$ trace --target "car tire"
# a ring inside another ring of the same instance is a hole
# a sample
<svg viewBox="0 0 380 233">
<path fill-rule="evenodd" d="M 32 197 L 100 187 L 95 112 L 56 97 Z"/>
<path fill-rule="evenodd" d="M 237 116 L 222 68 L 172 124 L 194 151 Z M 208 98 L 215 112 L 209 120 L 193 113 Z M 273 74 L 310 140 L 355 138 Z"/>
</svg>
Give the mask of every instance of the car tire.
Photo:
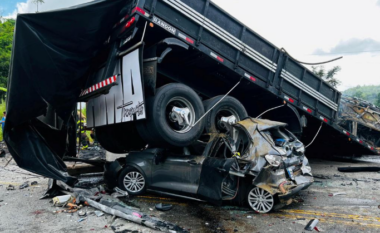
<svg viewBox="0 0 380 233">
<path fill-rule="evenodd" d="M 118 178 L 118 187 L 123 190 L 128 192 L 129 195 L 139 195 L 144 193 L 146 189 L 147 184 L 146 181 L 147 180 L 144 174 L 137 170 L 136 168 L 128 166 L 123 169 L 120 174 Z"/>
<path fill-rule="evenodd" d="M 191 126 L 200 119 L 204 113 L 204 110 L 202 102 L 198 95 L 189 87 L 185 85 L 177 83 L 171 83 L 157 89 L 155 96 L 147 98 L 146 105 L 147 119 L 144 121 L 137 122 L 137 128 L 139 133 L 150 146 L 167 147 L 182 147 L 189 146 L 199 138 L 203 131 L 204 127 L 204 122 L 203 120 L 193 127 L 178 124 L 178 121 L 171 117 L 171 110 L 176 107 L 189 110 L 189 122 Z"/>
<path fill-rule="evenodd" d="M 270 212 L 274 207 L 275 205 L 275 197 L 267 191 L 256 186 L 252 185 L 247 189 L 246 195 L 246 199 L 249 207 L 256 212 L 262 214 Z"/>
<path fill-rule="evenodd" d="M 226 117 L 234 115 L 238 121 L 245 119 L 248 115 L 246 110 L 239 100 L 231 96 L 227 96 L 207 114 L 206 118 L 205 127 L 205 132 L 210 133 L 225 132 L 225 130 L 218 122 L 222 117 Z M 215 104 L 223 98 L 223 96 L 217 96 L 203 102 L 205 112 L 209 111 Z"/>
</svg>

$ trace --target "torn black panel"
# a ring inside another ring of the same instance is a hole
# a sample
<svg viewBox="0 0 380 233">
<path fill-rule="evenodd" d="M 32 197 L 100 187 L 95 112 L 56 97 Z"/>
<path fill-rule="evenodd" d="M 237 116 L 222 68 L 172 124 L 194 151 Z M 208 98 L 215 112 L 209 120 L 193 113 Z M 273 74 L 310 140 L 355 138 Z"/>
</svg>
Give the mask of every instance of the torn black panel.
<svg viewBox="0 0 380 233">
<path fill-rule="evenodd" d="M 66 170 L 66 166 L 56 153 L 54 153 L 54 149 L 49 148 L 38 130 L 41 128 L 36 123 L 30 122 L 18 126 L 9 131 L 6 131 L 5 138 L 6 139 L 9 151 L 19 167 L 34 173 L 55 179 L 64 181 L 69 184 L 73 184 L 76 180 L 76 178 L 69 176 Z M 43 124 L 41 121 L 39 124 Z"/>
<path fill-rule="evenodd" d="M 129 9 L 137 2 L 133 0 L 98 0 L 74 7 L 65 9 L 34 14 L 19 14 L 17 20 L 8 82 L 7 105 L 7 116 L 4 133 L 5 140 L 12 155 L 20 167 L 44 176 L 64 181 L 72 180 L 65 172 L 65 166 L 59 158 L 62 154 L 62 142 L 66 143 L 66 137 L 56 137 L 43 127 L 36 131 L 37 123 L 31 121 L 40 116 L 46 114 L 48 106 L 57 113 L 57 117 L 63 120 L 63 129 L 69 128 L 67 123 L 74 109 L 80 93 L 86 82 L 88 72 L 91 62 L 110 35 L 115 24 L 127 13 L 125 9 Z M 73 147 L 69 145 L 66 155 L 73 155 Z M 70 131 L 69 141 L 73 141 L 74 131 Z"/>
</svg>

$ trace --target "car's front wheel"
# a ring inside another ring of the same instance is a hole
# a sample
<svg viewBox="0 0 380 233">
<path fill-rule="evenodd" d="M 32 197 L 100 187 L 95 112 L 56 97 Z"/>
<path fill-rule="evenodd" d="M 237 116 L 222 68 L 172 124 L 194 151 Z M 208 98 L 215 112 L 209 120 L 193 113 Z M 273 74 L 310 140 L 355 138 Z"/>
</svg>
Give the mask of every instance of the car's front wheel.
<svg viewBox="0 0 380 233">
<path fill-rule="evenodd" d="M 273 208 L 275 203 L 273 195 L 271 194 L 267 191 L 258 187 L 254 186 L 247 190 L 249 190 L 247 195 L 247 199 L 248 203 L 253 210 L 259 213 L 266 213 L 270 212 Z"/>
<path fill-rule="evenodd" d="M 146 177 L 141 172 L 136 169 L 132 167 L 126 167 L 121 173 L 118 180 L 119 188 L 120 188 L 126 191 L 131 195 L 141 195 L 139 194 L 145 193 L 144 192 L 146 188 Z"/>
</svg>

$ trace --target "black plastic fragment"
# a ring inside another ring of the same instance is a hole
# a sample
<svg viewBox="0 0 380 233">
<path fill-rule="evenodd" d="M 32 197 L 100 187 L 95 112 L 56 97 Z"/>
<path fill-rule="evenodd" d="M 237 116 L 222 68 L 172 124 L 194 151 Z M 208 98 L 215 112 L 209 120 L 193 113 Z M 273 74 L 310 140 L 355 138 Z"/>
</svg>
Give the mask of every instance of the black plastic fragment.
<svg viewBox="0 0 380 233">
<path fill-rule="evenodd" d="M 380 171 L 380 167 L 340 167 L 339 166 L 338 171 L 343 172 L 378 172 Z"/>
<path fill-rule="evenodd" d="M 166 204 L 161 203 L 157 204 L 156 203 L 155 207 L 157 210 L 162 211 L 168 211 L 172 209 L 174 207 L 170 204 Z"/>
<path fill-rule="evenodd" d="M 29 186 L 28 182 L 27 182 L 23 183 L 23 184 L 19 186 L 19 189 L 23 189 L 29 187 Z"/>
</svg>

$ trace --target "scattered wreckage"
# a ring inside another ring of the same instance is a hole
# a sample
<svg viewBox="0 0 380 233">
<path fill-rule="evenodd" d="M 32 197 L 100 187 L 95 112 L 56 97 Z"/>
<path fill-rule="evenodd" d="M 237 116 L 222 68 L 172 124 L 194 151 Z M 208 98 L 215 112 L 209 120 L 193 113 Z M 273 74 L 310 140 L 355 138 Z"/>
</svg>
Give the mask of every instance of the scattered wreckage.
<svg viewBox="0 0 380 233">
<path fill-rule="evenodd" d="M 380 108 L 369 102 L 355 97 L 351 97 L 343 96 L 341 100 L 339 111 L 339 122 L 338 124 L 362 140 L 374 147 L 380 150 Z"/>
<path fill-rule="evenodd" d="M 86 189 L 79 188 L 75 186 L 70 186 L 61 181 L 58 181 L 50 179 L 48 192 L 46 193 L 45 197 L 50 197 L 55 196 L 51 199 L 54 206 L 65 208 L 53 212 L 56 214 L 65 213 L 78 213 L 79 218 L 78 222 L 85 221 L 88 216 L 92 214 L 98 217 L 104 216 L 104 213 L 111 215 L 113 218 L 118 217 L 143 226 L 159 231 L 173 233 L 187 233 L 188 231 L 179 226 L 141 212 L 139 208 L 133 207 L 126 205 L 118 195 L 122 194 L 123 199 L 129 196 L 116 188 L 114 193 L 110 195 L 106 193 L 102 185 Z M 94 211 L 87 211 L 87 207 L 91 207 L 97 209 Z"/>
<path fill-rule="evenodd" d="M 304 146 L 292 133 L 285 129 L 286 124 L 262 119 L 248 118 L 235 124 L 231 124 L 231 119 L 224 119 L 223 124 L 228 129 L 226 133 L 209 134 L 210 140 L 203 144 L 204 150 L 203 155 L 194 155 L 185 150 L 185 153 L 168 149 L 147 149 L 143 151 L 131 152 L 124 158 L 119 159 L 112 163 L 106 165 L 104 177 L 109 189 L 117 186 L 132 195 L 139 195 L 146 191 L 220 204 L 227 200 L 237 200 L 241 203 L 247 202 L 254 211 L 261 213 L 267 213 L 273 209 L 278 198 L 280 204 L 290 204 L 294 195 L 310 186 L 313 181 L 311 170 L 307 159 L 304 154 L 305 150 Z"/>
</svg>

